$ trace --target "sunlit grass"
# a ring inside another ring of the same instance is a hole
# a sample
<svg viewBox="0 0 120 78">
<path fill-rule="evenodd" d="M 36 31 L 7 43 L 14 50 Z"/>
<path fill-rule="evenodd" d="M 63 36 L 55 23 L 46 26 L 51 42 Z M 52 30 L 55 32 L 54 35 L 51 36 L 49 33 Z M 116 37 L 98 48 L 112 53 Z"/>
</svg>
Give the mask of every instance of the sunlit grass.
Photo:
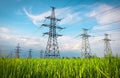
<svg viewBox="0 0 120 78">
<path fill-rule="evenodd" d="M 10 59 L 5 58 L 1 58 L 0 61 L 0 78 L 120 78 L 120 58 L 116 57 L 114 58 L 110 57 L 108 58 L 87 58 L 69 59 L 31 59 L 23 58 L 19 59 L 15 58 L 8 58 Z"/>
</svg>

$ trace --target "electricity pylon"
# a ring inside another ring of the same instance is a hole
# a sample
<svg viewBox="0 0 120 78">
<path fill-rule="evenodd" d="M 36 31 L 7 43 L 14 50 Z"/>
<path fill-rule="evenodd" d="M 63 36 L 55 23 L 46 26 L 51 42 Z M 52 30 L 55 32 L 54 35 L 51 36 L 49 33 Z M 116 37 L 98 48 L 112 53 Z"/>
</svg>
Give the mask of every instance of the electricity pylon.
<svg viewBox="0 0 120 78">
<path fill-rule="evenodd" d="M 11 51 L 10 55 L 11 59 L 13 57 L 13 53 Z"/>
<path fill-rule="evenodd" d="M 19 42 L 18 45 L 17 45 L 15 54 L 16 58 L 17 58 L 21 57 L 19 56 L 20 50 Z"/>
<path fill-rule="evenodd" d="M 28 58 L 32 58 L 32 53 L 31 55 L 32 49 L 29 49 L 29 54 Z"/>
<path fill-rule="evenodd" d="M 0 57 L 2 57 L 2 50 L 0 48 Z"/>
<path fill-rule="evenodd" d="M 89 41 L 89 37 L 90 37 L 92 36 L 87 33 L 88 29 L 83 28 L 83 34 L 79 35 L 82 37 L 82 46 L 81 51 L 82 57 L 86 57 L 84 58 L 88 57 L 91 57 L 91 50 Z"/>
<path fill-rule="evenodd" d="M 43 50 L 41 50 L 40 53 L 40 58 L 43 58 Z"/>
<path fill-rule="evenodd" d="M 57 34 L 57 29 L 61 29 L 59 30 L 65 29 L 56 25 L 58 21 L 61 21 L 61 19 L 57 19 L 55 16 L 55 7 L 51 7 L 52 9 L 51 15 L 47 17 L 44 17 L 50 21 L 50 23 L 48 24 L 42 24 L 42 26 L 50 28 L 49 29 L 49 31 L 42 34 L 44 35 L 48 35 L 49 36 L 48 39 L 46 48 L 44 57 L 48 58 L 52 57 L 50 58 L 54 57 L 52 58 L 59 57 L 60 57 L 59 48 L 57 40 L 58 35 L 59 36 L 63 36 L 59 34 Z"/>
<path fill-rule="evenodd" d="M 103 38 L 104 44 L 104 48 L 105 46 L 104 51 L 104 57 L 106 57 L 110 55 L 108 54 L 112 54 L 112 50 L 110 44 L 111 39 L 108 38 L 108 35 L 110 34 L 104 34 L 105 36 L 104 40 Z"/>
</svg>

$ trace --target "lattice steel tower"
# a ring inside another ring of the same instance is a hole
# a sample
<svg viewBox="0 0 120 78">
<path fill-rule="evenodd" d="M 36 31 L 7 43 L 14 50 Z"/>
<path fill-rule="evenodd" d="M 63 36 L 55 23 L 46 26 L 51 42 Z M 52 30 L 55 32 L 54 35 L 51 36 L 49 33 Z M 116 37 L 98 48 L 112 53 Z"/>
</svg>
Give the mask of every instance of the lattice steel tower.
<svg viewBox="0 0 120 78">
<path fill-rule="evenodd" d="M 43 58 L 43 50 L 41 50 L 40 53 L 40 58 Z"/>
<path fill-rule="evenodd" d="M 0 48 L 0 57 L 2 57 L 2 50 Z"/>
<path fill-rule="evenodd" d="M 103 38 L 104 42 L 104 48 L 105 46 L 104 51 L 104 57 L 106 57 L 110 55 L 108 54 L 112 54 L 112 50 L 110 44 L 111 39 L 108 38 L 108 35 L 110 34 L 104 34 L 105 36 L 104 40 Z"/>
<path fill-rule="evenodd" d="M 83 32 L 84 30 L 83 34 L 79 35 L 82 37 L 82 46 L 81 51 L 82 57 L 86 57 L 84 58 L 88 57 L 91 57 L 91 50 L 89 40 L 88 38 L 92 36 L 90 35 L 88 35 L 87 31 L 89 30 L 84 28 L 83 27 Z"/>
<path fill-rule="evenodd" d="M 52 8 L 52 12 L 50 16 L 46 17 L 44 17 L 50 21 L 50 23 L 48 24 L 42 24 L 42 26 L 47 27 L 49 28 L 49 32 L 42 33 L 44 34 L 42 35 L 47 35 L 50 37 L 48 39 L 46 48 L 44 57 L 49 57 L 47 58 L 52 57 L 54 58 L 55 57 L 60 57 L 59 49 L 57 39 L 58 36 L 63 36 L 58 34 L 57 35 L 57 30 L 55 29 L 63 29 L 63 28 L 56 25 L 57 22 L 60 21 L 61 21 L 61 19 L 57 19 L 55 16 L 55 7 L 50 7 Z"/>
<path fill-rule="evenodd" d="M 19 56 L 20 50 L 20 46 L 18 42 L 18 46 L 17 44 L 15 55 L 17 59 L 18 58 L 21 56 Z"/>
<path fill-rule="evenodd" d="M 30 53 L 32 53 L 32 49 L 29 49 L 29 53 L 28 58 L 32 58 L 32 54 Z"/>
</svg>

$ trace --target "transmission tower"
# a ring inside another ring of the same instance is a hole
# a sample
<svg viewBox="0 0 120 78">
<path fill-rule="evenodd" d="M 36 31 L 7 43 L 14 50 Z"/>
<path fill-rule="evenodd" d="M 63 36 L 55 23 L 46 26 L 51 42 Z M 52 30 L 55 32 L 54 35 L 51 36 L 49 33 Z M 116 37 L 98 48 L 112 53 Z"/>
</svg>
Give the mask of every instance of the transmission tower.
<svg viewBox="0 0 120 78">
<path fill-rule="evenodd" d="M 0 48 L 0 57 L 2 57 L 2 50 Z"/>
<path fill-rule="evenodd" d="M 89 37 L 91 37 L 91 35 L 88 35 L 87 31 L 88 33 L 88 29 L 83 28 L 83 32 L 84 30 L 83 34 L 79 35 L 82 37 L 82 46 L 81 51 L 82 57 L 86 57 L 84 58 L 88 57 L 91 57 L 91 50 L 89 42 Z"/>
<path fill-rule="evenodd" d="M 28 58 L 32 58 L 32 53 L 31 55 L 32 49 L 29 49 L 29 54 Z"/>
<path fill-rule="evenodd" d="M 43 58 L 43 50 L 41 50 L 40 53 L 40 58 Z"/>
<path fill-rule="evenodd" d="M 108 54 L 112 54 L 112 50 L 110 44 L 111 39 L 108 38 L 108 35 L 110 34 L 104 34 L 105 36 L 104 40 L 103 38 L 104 44 L 104 48 L 105 46 L 104 51 L 104 57 L 106 57 L 110 55 Z"/>
<path fill-rule="evenodd" d="M 57 19 L 55 16 L 55 7 L 51 7 L 52 9 L 51 15 L 47 17 L 44 17 L 50 21 L 50 23 L 48 24 L 42 24 L 42 26 L 47 27 L 49 28 L 49 32 L 46 32 L 42 34 L 44 35 L 48 35 L 49 36 L 48 39 L 46 48 L 44 56 L 45 57 L 49 58 L 52 57 L 50 58 L 54 57 L 52 58 L 59 57 L 60 57 L 59 49 L 57 39 L 58 36 L 63 36 L 59 34 L 57 34 L 57 29 L 61 29 L 59 30 L 65 29 L 63 28 L 58 26 L 55 24 L 59 21 L 61 21 L 61 19 Z"/>
<path fill-rule="evenodd" d="M 13 56 L 12 51 L 10 54 L 11 59 Z"/>
<path fill-rule="evenodd" d="M 20 50 L 19 42 L 16 48 L 16 53 L 15 54 L 16 58 L 17 58 L 21 57 L 19 56 Z"/>
</svg>

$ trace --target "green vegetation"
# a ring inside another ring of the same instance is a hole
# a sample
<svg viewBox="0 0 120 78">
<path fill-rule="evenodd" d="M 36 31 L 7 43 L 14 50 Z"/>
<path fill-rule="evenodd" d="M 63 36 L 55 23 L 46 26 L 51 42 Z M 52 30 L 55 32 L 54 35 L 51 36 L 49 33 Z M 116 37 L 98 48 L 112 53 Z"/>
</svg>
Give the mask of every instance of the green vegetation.
<svg viewBox="0 0 120 78">
<path fill-rule="evenodd" d="M 12 58 L 6 59 L 8 58 L 0 58 L 0 78 L 120 78 L 120 58 L 116 57 L 114 58 L 110 57 L 108 58 L 86 58 L 66 59 L 31 59 L 22 58 L 20 59 Z"/>
</svg>

